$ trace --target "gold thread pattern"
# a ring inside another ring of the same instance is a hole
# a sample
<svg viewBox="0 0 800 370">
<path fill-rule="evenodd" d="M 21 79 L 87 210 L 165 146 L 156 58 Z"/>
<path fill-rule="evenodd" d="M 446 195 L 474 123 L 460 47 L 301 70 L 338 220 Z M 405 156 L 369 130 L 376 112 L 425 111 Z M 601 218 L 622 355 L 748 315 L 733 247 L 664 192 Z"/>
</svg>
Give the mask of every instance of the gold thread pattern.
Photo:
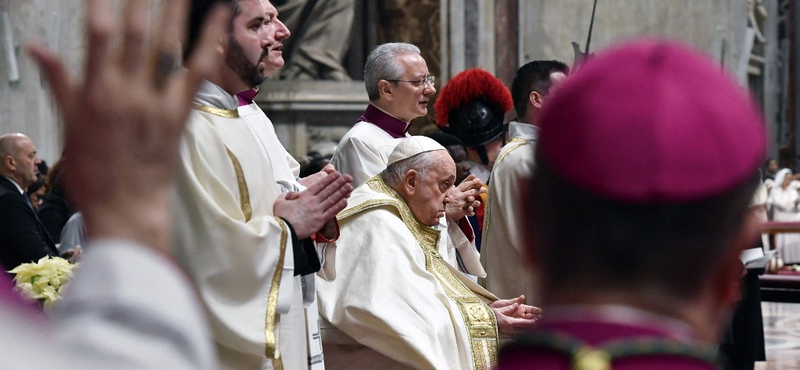
<svg viewBox="0 0 800 370">
<path fill-rule="evenodd" d="M 275 330 L 278 315 L 277 312 L 277 303 L 279 290 L 283 269 L 286 249 L 288 229 L 283 220 L 275 216 L 275 218 L 281 228 L 280 249 L 278 262 L 272 280 L 269 293 L 265 324 L 265 354 L 272 362 L 274 370 L 283 370 L 283 366 Z"/>
<path fill-rule="evenodd" d="M 497 364 L 498 334 L 496 318 L 492 310 L 447 268 L 447 264 L 438 252 L 437 247 L 441 232 L 420 222 L 400 196 L 379 177 L 375 176 L 365 182 L 372 190 L 389 196 L 392 199 L 372 199 L 344 211 L 336 217 L 341 220 L 369 209 L 381 206 L 393 206 L 399 213 L 401 219 L 406 225 L 422 248 L 425 256 L 426 270 L 433 274 L 442 286 L 446 294 L 457 306 L 467 331 L 474 368 L 489 370 Z"/>
<path fill-rule="evenodd" d="M 192 107 L 193 109 L 205 112 L 219 117 L 235 119 L 239 118 L 238 110 L 229 110 L 207 106 L 202 105 L 194 103 Z"/>
<path fill-rule="evenodd" d="M 251 218 L 252 214 L 252 210 L 250 202 L 249 191 L 240 163 L 235 155 L 226 147 L 227 153 L 232 162 L 236 176 L 240 198 L 240 206 L 244 214 L 245 222 L 248 222 Z"/>
<path fill-rule="evenodd" d="M 495 162 L 495 166 L 499 165 L 505 157 L 513 151 L 532 141 L 515 137 L 508 141 L 507 145 L 515 144 L 513 146 L 509 146 L 509 149 L 500 155 Z M 485 225 L 483 233 L 487 235 L 491 224 L 491 204 L 492 196 L 491 192 L 487 192 L 487 198 L 485 210 Z"/>
</svg>

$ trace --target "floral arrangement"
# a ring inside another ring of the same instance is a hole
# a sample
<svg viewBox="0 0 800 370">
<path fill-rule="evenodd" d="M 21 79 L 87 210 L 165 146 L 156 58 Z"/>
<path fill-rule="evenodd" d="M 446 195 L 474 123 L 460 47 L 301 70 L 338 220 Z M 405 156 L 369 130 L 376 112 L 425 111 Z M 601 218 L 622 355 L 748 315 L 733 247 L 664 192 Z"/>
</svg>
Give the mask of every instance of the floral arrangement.
<svg viewBox="0 0 800 370">
<path fill-rule="evenodd" d="M 27 297 L 42 303 L 45 310 L 49 312 L 53 306 L 60 298 L 66 284 L 71 279 L 74 268 L 78 266 L 60 257 L 55 257 L 45 256 L 35 263 L 28 263 L 22 264 L 8 272 L 16 274 L 14 280 L 17 290 Z"/>
</svg>

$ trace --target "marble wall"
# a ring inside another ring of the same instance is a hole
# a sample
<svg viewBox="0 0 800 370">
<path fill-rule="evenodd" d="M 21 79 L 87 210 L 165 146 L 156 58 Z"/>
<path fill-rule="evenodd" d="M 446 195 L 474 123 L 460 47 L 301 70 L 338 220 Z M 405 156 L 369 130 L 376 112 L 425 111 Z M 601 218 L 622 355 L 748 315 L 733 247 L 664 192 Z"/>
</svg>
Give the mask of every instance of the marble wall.
<svg viewBox="0 0 800 370">
<path fill-rule="evenodd" d="M 38 68 L 24 51 L 24 43 L 34 41 L 43 43 L 62 56 L 74 77 L 83 74 L 82 66 L 85 47 L 83 32 L 84 12 L 84 0 L 0 0 L 0 41 L 3 45 L 0 49 L 0 133 L 20 132 L 30 136 L 36 145 L 40 156 L 51 165 L 60 158 L 62 139 L 60 121 L 46 83 Z M 121 12 L 121 0 L 114 0 L 116 11 Z M 152 0 L 153 9 L 158 9 L 162 0 Z M 118 96 L 109 99 L 124 99 L 124 91 L 120 91 Z M 19 75 L 11 75 L 15 66 Z"/>
</svg>

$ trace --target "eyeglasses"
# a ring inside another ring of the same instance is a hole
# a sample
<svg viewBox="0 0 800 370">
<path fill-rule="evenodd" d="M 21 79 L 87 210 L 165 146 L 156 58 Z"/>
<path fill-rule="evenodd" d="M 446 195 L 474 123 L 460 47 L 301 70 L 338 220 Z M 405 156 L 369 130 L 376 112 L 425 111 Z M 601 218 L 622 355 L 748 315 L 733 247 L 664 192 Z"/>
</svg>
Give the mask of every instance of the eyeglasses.
<svg viewBox="0 0 800 370">
<path fill-rule="evenodd" d="M 411 83 L 414 87 L 426 86 L 426 84 L 430 84 L 431 88 L 435 86 L 435 76 L 431 75 L 428 75 L 428 76 L 420 78 L 419 80 L 405 80 L 391 79 L 387 79 L 387 81 L 392 82 L 406 82 Z"/>
</svg>

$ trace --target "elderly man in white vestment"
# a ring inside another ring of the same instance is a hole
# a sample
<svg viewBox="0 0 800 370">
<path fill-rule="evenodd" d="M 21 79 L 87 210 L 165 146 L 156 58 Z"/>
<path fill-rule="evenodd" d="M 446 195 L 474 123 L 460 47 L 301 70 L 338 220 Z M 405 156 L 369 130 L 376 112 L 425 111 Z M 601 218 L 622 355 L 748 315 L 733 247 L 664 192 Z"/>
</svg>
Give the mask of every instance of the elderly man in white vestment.
<svg viewBox="0 0 800 370">
<path fill-rule="evenodd" d="M 225 64 L 200 87 L 182 143 L 176 222 L 179 260 L 186 266 L 207 310 L 222 369 L 315 369 L 322 366 L 321 344 L 308 340 L 310 331 L 318 331 L 318 316 L 314 303 L 314 274 L 319 268 L 319 261 L 311 238 L 318 240 L 334 239 L 338 232 L 334 215 L 346 206 L 346 197 L 352 189 L 349 177 L 330 169 L 305 179 L 297 179 L 299 166 L 279 142 L 271 122 L 252 100 L 257 85 L 283 64 L 280 42 L 290 34 L 277 17 L 276 9 L 266 0 L 194 0 L 190 23 L 190 36 L 185 55 L 191 55 L 196 27 L 215 2 L 232 6 L 233 14 L 228 36 L 218 44 L 224 52 Z"/>
<path fill-rule="evenodd" d="M 318 280 L 318 294 L 327 369 L 489 369 L 494 365 L 499 337 L 533 325 L 541 313 L 541 309 L 523 304 L 521 299 L 500 300 L 476 284 L 456 267 L 456 253 L 437 228 L 445 212 L 457 169 L 446 149 L 430 138 L 415 136 L 402 141 L 389 156 L 387 169 L 364 183 L 353 192 L 347 208 L 339 214 L 342 238 L 325 246 L 323 269 Z M 485 276 L 473 244 L 469 243 L 460 251 L 462 264 L 472 275 Z"/>
<path fill-rule="evenodd" d="M 338 170 L 353 177 L 353 186 L 357 186 L 386 168 L 389 155 L 397 144 L 409 135 L 408 130 L 411 120 L 426 115 L 430 96 L 436 93 L 434 85 L 435 79 L 430 73 L 418 47 L 407 43 L 387 43 L 378 46 L 370 53 L 365 64 L 365 85 L 370 103 L 356 124 L 347 132 L 338 145 L 331 162 Z M 447 230 L 448 239 L 455 244 L 474 241 L 475 235 L 465 216 L 474 215 L 474 209 L 481 204 L 476 198 L 484 191 L 479 180 L 474 176 L 470 176 L 451 190 L 451 201 L 446 208 L 446 217 L 441 220 L 442 228 Z"/>
<path fill-rule="evenodd" d="M 486 270 L 485 288 L 501 296 L 525 295 L 528 302 L 537 302 L 537 293 L 536 284 L 524 261 L 523 252 L 525 246 L 519 222 L 525 197 L 522 185 L 532 176 L 535 164 L 535 147 L 538 136 L 538 116 L 546 97 L 554 86 L 566 78 L 570 70 L 563 62 L 552 60 L 550 61 L 532 61 L 518 69 L 511 87 L 511 95 L 518 118 L 508 124 L 508 140 L 499 153 L 492 169 L 484 220 L 481 248 L 481 261 Z"/>
</svg>

